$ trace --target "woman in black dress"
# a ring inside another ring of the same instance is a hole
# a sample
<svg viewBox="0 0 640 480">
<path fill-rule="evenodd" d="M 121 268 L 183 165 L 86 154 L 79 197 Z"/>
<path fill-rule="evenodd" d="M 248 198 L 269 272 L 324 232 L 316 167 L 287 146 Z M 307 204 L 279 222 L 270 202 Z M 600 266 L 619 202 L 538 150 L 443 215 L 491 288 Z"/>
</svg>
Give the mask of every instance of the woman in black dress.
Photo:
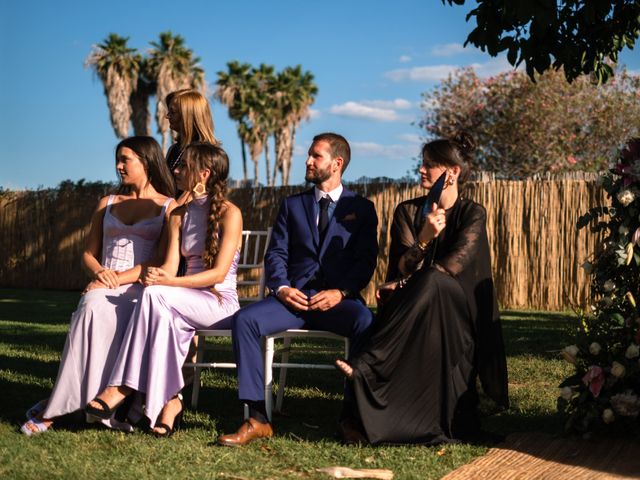
<svg viewBox="0 0 640 480">
<path fill-rule="evenodd" d="M 368 347 L 347 362 L 339 359 L 335 364 L 352 382 L 353 398 L 345 401 L 345 417 L 342 431 L 347 440 L 352 439 L 355 425 L 370 443 L 435 443 L 482 440 L 477 409 L 476 378 L 480 378 L 484 392 L 501 406 L 508 407 L 506 361 L 491 270 L 490 255 L 486 231 L 486 211 L 480 204 L 459 197 L 458 189 L 468 171 L 467 159 L 473 150 L 473 141 L 466 135 L 453 140 L 436 140 L 425 145 L 422 150 L 421 183 L 428 191 L 445 171 L 446 179 L 438 204 L 425 205 L 425 196 L 398 204 L 393 219 L 387 281 L 378 291 L 382 301 Z"/>
</svg>

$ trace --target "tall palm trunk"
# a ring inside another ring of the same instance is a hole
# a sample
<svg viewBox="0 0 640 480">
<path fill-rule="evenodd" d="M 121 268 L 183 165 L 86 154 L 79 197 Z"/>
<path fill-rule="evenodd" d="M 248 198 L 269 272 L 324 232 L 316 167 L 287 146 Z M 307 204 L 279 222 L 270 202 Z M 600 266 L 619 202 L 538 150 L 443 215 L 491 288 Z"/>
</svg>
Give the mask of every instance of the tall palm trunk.
<svg viewBox="0 0 640 480">
<path fill-rule="evenodd" d="M 262 141 L 259 139 L 255 139 L 249 144 L 250 150 L 250 154 L 252 161 L 254 164 L 254 187 L 257 187 L 259 184 L 259 164 L 260 158 L 262 151 Z"/>
<path fill-rule="evenodd" d="M 283 179 L 283 185 L 288 185 L 294 150 L 295 142 L 295 133 L 296 131 L 295 124 L 292 124 L 290 131 L 288 149 L 286 157 L 283 163 L 283 169 L 282 173 Z"/>
<path fill-rule="evenodd" d="M 104 89 L 107 99 L 110 114 L 110 118 L 114 131 L 119 138 L 124 138 L 128 136 L 130 119 L 132 114 L 129 99 L 133 90 L 133 81 L 122 76 L 117 73 L 113 67 L 107 73 L 106 80 L 104 83 Z"/>
<path fill-rule="evenodd" d="M 132 115 L 131 119 L 135 136 L 136 135 L 147 136 L 151 135 L 151 115 L 149 107 L 149 103 L 152 90 L 149 83 L 139 77 L 137 87 L 130 97 L 130 104 L 132 111 Z"/>
<path fill-rule="evenodd" d="M 248 179 L 247 164 L 246 144 L 243 138 L 241 137 L 240 136 L 241 146 L 242 157 L 243 175 L 243 181 L 246 183 Z"/>
<path fill-rule="evenodd" d="M 264 143 L 265 162 L 266 172 L 267 185 L 269 186 L 273 186 L 270 169 L 270 158 L 268 140 L 267 138 Z"/>
</svg>

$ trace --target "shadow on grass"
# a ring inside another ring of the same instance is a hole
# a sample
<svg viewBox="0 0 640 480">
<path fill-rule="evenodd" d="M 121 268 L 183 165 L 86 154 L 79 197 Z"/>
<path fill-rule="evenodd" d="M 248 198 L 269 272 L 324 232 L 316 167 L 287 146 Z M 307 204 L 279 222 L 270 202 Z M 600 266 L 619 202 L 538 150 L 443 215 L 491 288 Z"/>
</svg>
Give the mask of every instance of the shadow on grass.
<svg viewBox="0 0 640 480">
<path fill-rule="evenodd" d="M 545 358 L 557 358 L 560 350 L 572 340 L 569 331 L 575 319 L 568 315 L 555 315 L 551 318 L 532 314 L 528 316 L 520 315 L 516 318 L 502 317 L 503 334 L 507 356 L 529 355 L 533 354 Z"/>
</svg>

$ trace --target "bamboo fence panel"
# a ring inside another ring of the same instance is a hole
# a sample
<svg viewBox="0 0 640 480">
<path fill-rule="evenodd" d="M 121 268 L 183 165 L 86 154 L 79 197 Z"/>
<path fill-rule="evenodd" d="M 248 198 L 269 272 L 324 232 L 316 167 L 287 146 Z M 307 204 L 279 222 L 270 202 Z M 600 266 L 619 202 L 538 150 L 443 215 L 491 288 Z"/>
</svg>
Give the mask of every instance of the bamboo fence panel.
<svg viewBox="0 0 640 480">
<path fill-rule="evenodd" d="M 591 207 L 607 204 L 604 192 L 596 186 L 591 175 L 542 176 L 536 179 L 517 181 L 496 179 L 485 175 L 478 181 L 469 182 L 463 195 L 485 206 L 487 213 L 487 230 L 492 252 L 492 264 L 499 302 L 503 308 L 523 308 L 561 310 L 573 306 L 585 306 L 589 297 L 588 278 L 579 266 L 595 250 L 599 239 L 587 229 L 576 230 L 577 219 Z M 75 189 L 5 192 L 0 193 L 0 287 L 82 289 L 87 281 L 80 268 L 80 259 L 92 212 L 100 197 L 106 194 L 106 187 L 84 187 Z M 378 237 L 380 248 L 377 268 L 371 282 L 362 293 L 368 303 L 375 303 L 375 285 L 383 282 L 387 266 L 390 228 L 395 206 L 402 201 L 424 194 L 416 184 L 362 184 L 348 187 L 370 199 L 374 204 L 379 218 Z M 242 209 L 245 229 L 265 229 L 272 224 L 282 198 L 305 188 L 299 186 L 233 189 L 229 198 Z"/>
</svg>

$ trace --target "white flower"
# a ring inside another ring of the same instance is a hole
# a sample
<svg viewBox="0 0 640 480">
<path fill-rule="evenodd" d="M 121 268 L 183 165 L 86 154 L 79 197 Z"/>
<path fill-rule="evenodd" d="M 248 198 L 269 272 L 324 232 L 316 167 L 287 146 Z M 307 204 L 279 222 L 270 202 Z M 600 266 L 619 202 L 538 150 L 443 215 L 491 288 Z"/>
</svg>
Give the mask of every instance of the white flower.
<svg viewBox="0 0 640 480">
<path fill-rule="evenodd" d="M 589 261 L 585 261 L 582 265 L 581 267 L 583 268 L 586 274 L 589 274 L 593 272 L 593 264 L 590 262 Z"/>
<path fill-rule="evenodd" d="M 612 280 L 608 280 L 604 282 L 603 287 L 604 291 L 607 292 L 611 292 L 615 287 L 615 285 L 613 281 Z"/>
<path fill-rule="evenodd" d="M 633 193 L 629 190 L 622 190 L 617 194 L 617 198 L 620 203 L 624 206 L 626 207 L 627 206 L 634 201 L 635 197 Z"/>
<path fill-rule="evenodd" d="M 621 416 L 637 417 L 640 412 L 640 401 L 637 396 L 630 389 L 626 392 L 612 396 L 610 402 L 614 411 Z"/>
<path fill-rule="evenodd" d="M 575 344 L 573 345 L 565 346 L 564 351 L 574 357 L 579 353 L 579 348 Z"/>
<path fill-rule="evenodd" d="M 594 342 L 589 346 L 589 350 L 592 355 L 597 355 L 600 353 L 601 349 L 600 343 Z"/>
<path fill-rule="evenodd" d="M 602 419 L 605 424 L 610 424 L 614 422 L 615 418 L 614 412 L 610 409 L 605 409 L 602 414 Z"/>
<path fill-rule="evenodd" d="M 624 376 L 625 374 L 625 369 L 624 365 L 623 365 L 618 362 L 614 361 L 612 364 L 611 369 L 611 374 L 615 377 L 620 378 Z"/>
<path fill-rule="evenodd" d="M 566 386 L 560 389 L 560 395 L 563 399 L 567 401 L 571 400 L 571 399 L 573 395 L 573 391 L 571 387 Z"/>
<path fill-rule="evenodd" d="M 576 356 L 578 355 L 579 351 L 578 347 L 575 345 L 569 345 L 564 348 L 561 353 L 563 357 L 568 363 L 575 364 L 576 362 Z"/>
<path fill-rule="evenodd" d="M 620 225 L 619 230 L 618 228 L 618 233 L 622 235 L 626 235 L 629 233 L 629 229 L 624 225 Z"/>
<path fill-rule="evenodd" d="M 626 359 L 632 359 L 639 356 L 640 354 L 640 348 L 638 345 L 631 343 L 626 350 L 625 355 Z"/>
<path fill-rule="evenodd" d="M 636 229 L 632 237 L 632 243 L 635 245 L 639 245 L 640 243 L 640 227 Z"/>
</svg>

